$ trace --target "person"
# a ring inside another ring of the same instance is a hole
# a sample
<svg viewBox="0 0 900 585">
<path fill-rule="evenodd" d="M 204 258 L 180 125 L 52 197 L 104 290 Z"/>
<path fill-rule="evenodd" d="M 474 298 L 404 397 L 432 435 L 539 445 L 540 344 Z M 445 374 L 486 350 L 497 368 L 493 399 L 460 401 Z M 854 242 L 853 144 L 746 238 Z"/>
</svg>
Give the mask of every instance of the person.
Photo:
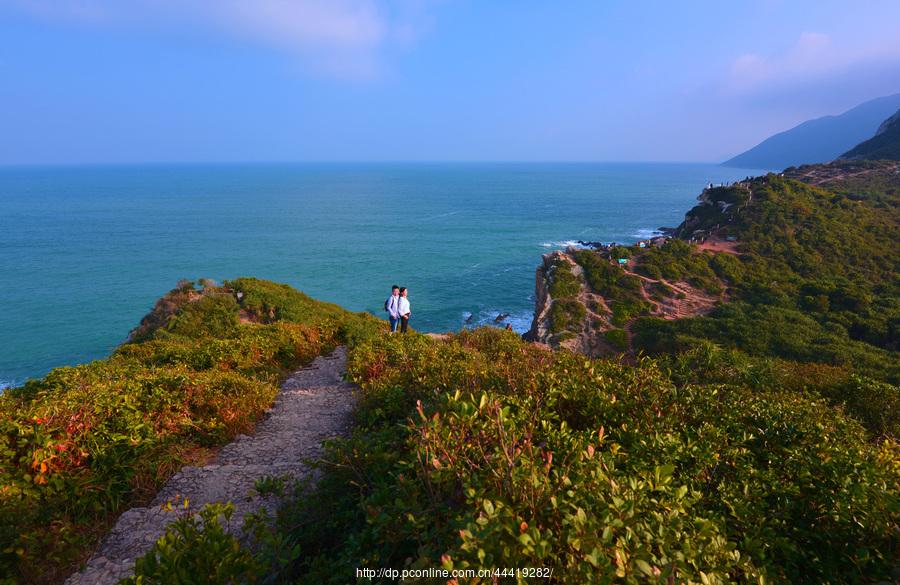
<svg viewBox="0 0 900 585">
<path fill-rule="evenodd" d="M 400 293 L 398 305 L 399 307 L 398 311 L 400 320 L 400 329 L 401 333 L 407 333 L 409 319 L 411 314 L 410 305 L 408 298 L 408 291 L 406 287 L 401 287 L 399 293 Z"/>
<path fill-rule="evenodd" d="M 400 287 L 397 285 L 393 285 L 391 294 L 385 302 L 385 311 L 387 311 L 389 315 L 390 329 L 392 333 L 396 332 L 400 319 Z"/>
</svg>

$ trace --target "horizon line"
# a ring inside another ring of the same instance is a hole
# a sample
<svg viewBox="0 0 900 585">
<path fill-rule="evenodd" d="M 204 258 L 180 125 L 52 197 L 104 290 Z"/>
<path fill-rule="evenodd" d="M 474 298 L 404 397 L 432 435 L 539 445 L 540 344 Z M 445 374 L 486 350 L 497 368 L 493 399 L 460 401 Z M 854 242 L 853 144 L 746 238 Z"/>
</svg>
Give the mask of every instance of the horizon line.
<svg viewBox="0 0 900 585">
<path fill-rule="evenodd" d="M 549 159 L 492 159 L 488 160 L 466 159 L 396 159 L 376 160 L 355 159 L 351 160 L 329 159 L 277 159 L 273 160 L 199 160 L 177 161 L 88 161 L 66 162 L 14 162 L 8 163 L 0 162 L 0 169 L 53 168 L 122 167 L 157 166 L 184 166 L 301 165 L 312 164 L 335 165 L 365 165 L 398 164 L 408 165 L 431 164 L 674 164 L 692 164 L 716 166 L 724 166 L 724 161 L 682 160 L 616 160 L 582 159 L 559 160 Z M 748 170 L 763 170 L 754 169 L 747 167 Z"/>
</svg>

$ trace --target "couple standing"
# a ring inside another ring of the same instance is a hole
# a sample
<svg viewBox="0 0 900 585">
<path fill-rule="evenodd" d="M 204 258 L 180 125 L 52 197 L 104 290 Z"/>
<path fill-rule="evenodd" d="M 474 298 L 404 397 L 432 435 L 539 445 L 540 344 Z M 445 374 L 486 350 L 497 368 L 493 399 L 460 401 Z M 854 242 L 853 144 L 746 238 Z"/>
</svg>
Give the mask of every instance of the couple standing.
<svg viewBox="0 0 900 585">
<path fill-rule="evenodd" d="M 408 323 L 411 312 L 408 297 L 408 292 L 406 287 L 400 287 L 395 284 L 392 288 L 392 294 L 385 302 L 385 310 L 389 313 L 389 317 L 391 332 L 396 332 L 399 323 L 401 333 L 406 333 L 408 328 Z"/>
</svg>

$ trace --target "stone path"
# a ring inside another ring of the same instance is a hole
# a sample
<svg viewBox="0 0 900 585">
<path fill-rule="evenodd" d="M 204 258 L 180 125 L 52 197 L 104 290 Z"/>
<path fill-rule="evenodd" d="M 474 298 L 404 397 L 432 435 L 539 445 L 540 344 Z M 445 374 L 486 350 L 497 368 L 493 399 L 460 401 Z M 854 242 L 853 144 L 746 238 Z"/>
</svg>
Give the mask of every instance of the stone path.
<svg viewBox="0 0 900 585">
<path fill-rule="evenodd" d="M 184 467 L 169 480 L 149 507 L 133 508 L 122 514 L 82 572 L 69 576 L 64 585 L 100 585 L 113 584 L 132 573 L 135 559 L 145 554 L 183 510 L 184 498 L 189 499 L 189 510 L 197 510 L 207 503 L 231 501 L 236 508 L 229 527 L 237 533 L 245 515 L 265 507 L 273 512 L 279 502 L 273 497 L 262 498 L 254 493 L 254 482 L 261 477 L 287 475 L 298 478 L 308 475 L 309 470 L 302 460 L 321 456 L 321 440 L 342 434 L 349 426 L 355 387 L 342 379 L 346 363 L 346 349 L 340 346 L 330 356 L 317 358 L 310 366 L 297 371 L 287 379 L 268 414 L 257 426 L 252 436 L 241 435 L 222 449 L 214 462 L 203 467 Z M 173 502 L 174 512 L 164 508 L 165 502 Z"/>
</svg>

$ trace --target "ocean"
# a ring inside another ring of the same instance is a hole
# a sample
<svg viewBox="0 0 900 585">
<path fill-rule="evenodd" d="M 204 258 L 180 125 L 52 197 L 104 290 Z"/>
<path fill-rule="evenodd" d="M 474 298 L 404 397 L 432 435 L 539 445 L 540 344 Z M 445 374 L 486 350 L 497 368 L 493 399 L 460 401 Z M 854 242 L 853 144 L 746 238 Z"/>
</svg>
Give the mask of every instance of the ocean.
<svg viewBox="0 0 900 585">
<path fill-rule="evenodd" d="M 0 272 L 4 280 L 0 332 L 6 346 L 0 354 L 0 386 L 16 385 L 58 366 L 78 364 L 106 356 L 179 279 L 259 277 L 288 283 L 317 298 L 380 315 L 392 283 L 408 287 L 412 310 L 411 325 L 420 331 L 439 332 L 492 323 L 502 313 L 519 333 L 528 329 L 532 315 L 535 273 L 542 254 L 579 240 L 629 243 L 651 235 L 657 227 L 678 225 L 706 183 L 727 182 L 762 172 L 698 164 L 607 163 L 497 163 L 311 164 L 168 165 L 0 168 Z"/>
</svg>

